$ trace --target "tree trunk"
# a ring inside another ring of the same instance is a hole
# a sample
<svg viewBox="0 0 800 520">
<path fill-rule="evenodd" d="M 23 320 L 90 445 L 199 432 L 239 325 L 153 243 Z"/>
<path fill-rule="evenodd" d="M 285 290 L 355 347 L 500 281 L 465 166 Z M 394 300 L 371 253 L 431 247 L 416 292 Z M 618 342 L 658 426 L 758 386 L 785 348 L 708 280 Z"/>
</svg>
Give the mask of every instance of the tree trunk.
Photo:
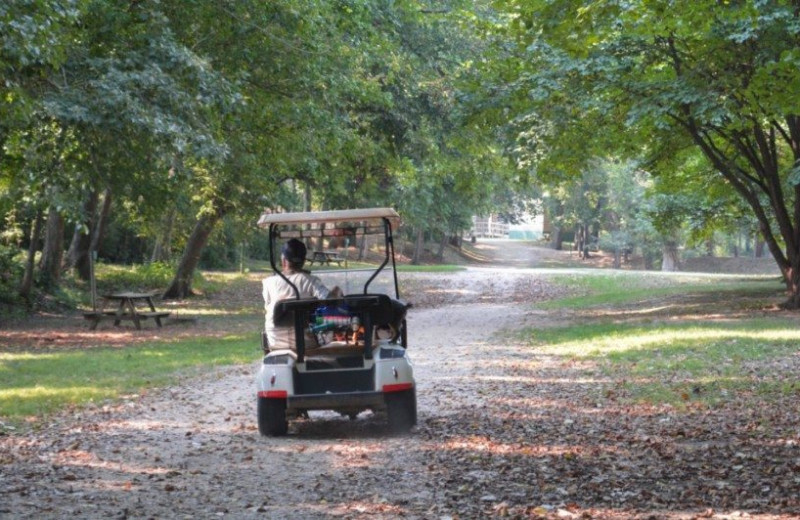
<svg viewBox="0 0 800 520">
<path fill-rule="evenodd" d="M 785 273 L 785 277 L 787 281 L 787 289 L 788 299 L 782 306 L 788 309 L 800 309 L 800 268 L 794 267 L 796 268 L 790 268 L 788 272 Z"/>
<path fill-rule="evenodd" d="M 652 257 L 652 255 L 648 254 L 646 250 L 644 251 L 643 252 L 643 260 L 644 268 L 646 271 L 655 269 L 654 268 L 654 260 Z"/>
<path fill-rule="evenodd" d="M 366 258 L 366 254 L 368 246 L 367 237 L 369 236 L 366 234 L 362 234 L 358 246 L 358 261 L 362 261 Z"/>
<path fill-rule="evenodd" d="M 614 269 L 619 269 L 621 268 L 622 260 L 622 251 L 621 251 L 619 246 L 616 246 L 614 250 L 614 260 L 613 265 Z"/>
<path fill-rule="evenodd" d="M 17 293 L 23 298 L 28 300 L 30 296 L 33 284 L 35 261 L 35 255 L 38 245 L 40 239 L 42 223 L 42 214 L 41 210 L 37 210 L 35 218 L 32 227 L 30 241 L 23 277 Z"/>
<path fill-rule="evenodd" d="M 100 212 L 91 231 L 91 241 L 89 250 L 90 252 L 99 251 L 99 246 L 104 234 L 110 212 L 112 199 L 112 194 L 110 188 L 106 188 L 103 193 L 103 204 Z"/>
<path fill-rule="evenodd" d="M 98 195 L 97 191 L 92 191 L 84 205 L 84 217 L 83 224 L 77 223 L 68 254 L 68 265 L 76 270 L 80 279 L 85 280 L 89 280 L 90 276 L 89 253 L 92 241 L 91 232 L 94 226 L 95 215 L 98 199 Z"/>
<path fill-rule="evenodd" d="M 561 232 L 561 228 L 556 226 L 552 228 L 551 234 L 550 247 L 555 250 L 559 250 L 559 251 L 563 249 L 563 237 Z"/>
<path fill-rule="evenodd" d="M 304 183 L 303 204 L 303 212 L 310 212 L 312 204 L 312 192 L 310 184 L 308 182 Z"/>
<path fill-rule="evenodd" d="M 43 250 L 39 266 L 44 286 L 51 287 L 57 284 L 60 278 L 64 244 L 64 220 L 57 210 L 55 206 L 51 206 L 48 213 Z"/>
<path fill-rule="evenodd" d="M 578 252 L 578 258 L 584 258 L 584 247 L 585 243 L 584 234 L 584 229 L 582 225 L 577 225 L 575 231 L 575 235 L 574 244 L 575 248 Z"/>
<path fill-rule="evenodd" d="M 754 254 L 755 258 L 763 258 L 764 256 L 765 243 L 758 232 L 755 237 L 755 241 Z"/>
<path fill-rule="evenodd" d="M 156 239 L 151 257 L 151 262 L 168 262 L 171 258 L 171 239 L 177 210 L 176 206 L 172 205 L 162 220 L 162 231 Z"/>
<path fill-rule="evenodd" d="M 192 280 L 202 252 L 216 224 L 222 217 L 221 213 L 205 214 L 198 219 L 190 236 L 172 282 L 163 294 L 163 299 L 176 299 L 185 298 L 193 295 L 192 288 Z"/>
<path fill-rule="evenodd" d="M 424 245 L 424 232 L 422 228 L 418 228 L 415 242 L 414 249 L 411 262 L 412 265 L 419 265 L 422 252 Z"/>
<path fill-rule="evenodd" d="M 444 251 L 448 241 L 448 236 L 447 234 L 443 232 L 442 234 L 441 241 L 440 241 L 437 253 L 437 257 L 439 261 L 443 261 L 444 259 Z"/>
<path fill-rule="evenodd" d="M 680 267 L 678 247 L 677 243 L 671 241 L 664 244 L 662 248 L 663 259 L 662 260 L 662 271 L 669 272 L 679 271 Z"/>
</svg>

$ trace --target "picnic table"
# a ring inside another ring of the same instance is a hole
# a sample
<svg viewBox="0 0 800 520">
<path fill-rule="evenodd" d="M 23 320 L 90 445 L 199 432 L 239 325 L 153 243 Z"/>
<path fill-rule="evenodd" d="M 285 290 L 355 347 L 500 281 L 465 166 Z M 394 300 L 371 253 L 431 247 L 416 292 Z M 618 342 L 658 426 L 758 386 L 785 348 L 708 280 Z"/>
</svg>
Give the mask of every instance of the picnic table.
<svg viewBox="0 0 800 520">
<path fill-rule="evenodd" d="M 84 318 L 90 321 L 90 329 L 94 331 L 101 320 L 113 320 L 116 327 L 124 320 L 132 320 L 137 329 L 141 330 L 141 321 L 153 318 L 158 327 L 162 326 L 161 319 L 169 316 L 171 312 L 163 311 L 157 311 L 153 302 L 153 297 L 158 293 L 119 292 L 121 293 L 106 294 L 102 296 L 106 301 L 118 303 L 115 310 L 97 310 L 84 313 Z"/>
<path fill-rule="evenodd" d="M 336 262 L 339 267 L 344 259 L 341 257 L 338 252 L 334 251 L 313 251 L 311 258 L 308 259 L 309 265 L 313 265 L 315 261 L 321 265 L 324 263 L 330 265 L 331 262 Z"/>
</svg>

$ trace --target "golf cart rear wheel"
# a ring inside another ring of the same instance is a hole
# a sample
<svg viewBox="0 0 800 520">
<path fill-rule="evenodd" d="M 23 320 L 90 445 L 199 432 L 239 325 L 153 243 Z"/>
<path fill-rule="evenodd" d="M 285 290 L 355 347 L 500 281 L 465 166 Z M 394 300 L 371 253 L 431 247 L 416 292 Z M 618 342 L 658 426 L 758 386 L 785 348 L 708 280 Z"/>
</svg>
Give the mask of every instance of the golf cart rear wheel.
<svg viewBox="0 0 800 520">
<path fill-rule="evenodd" d="M 288 429 L 288 425 L 286 417 L 286 401 L 283 399 L 273 399 L 258 397 L 258 424 L 260 434 L 266 436 L 279 436 L 286 435 Z"/>
<path fill-rule="evenodd" d="M 399 433 L 408 432 L 417 422 L 417 411 L 415 390 L 410 390 L 386 394 L 385 397 L 389 427 L 392 432 Z"/>
</svg>

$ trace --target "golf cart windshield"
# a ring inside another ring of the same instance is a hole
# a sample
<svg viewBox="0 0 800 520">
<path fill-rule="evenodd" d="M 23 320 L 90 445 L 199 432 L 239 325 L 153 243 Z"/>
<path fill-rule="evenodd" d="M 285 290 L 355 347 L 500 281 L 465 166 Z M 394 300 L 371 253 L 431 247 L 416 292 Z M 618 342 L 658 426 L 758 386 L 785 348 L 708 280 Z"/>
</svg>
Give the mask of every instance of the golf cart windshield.
<svg viewBox="0 0 800 520">
<path fill-rule="evenodd" d="M 305 243 L 307 248 L 305 268 L 310 270 L 329 287 L 338 286 L 347 294 L 381 293 L 400 297 L 395 267 L 393 237 L 392 233 L 399 223 L 399 216 L 392 208 L 371 208 L 365 209 L 291 213 L 264 213 L 258 221 L 259 226 L 268 230 L 270 247 L 270 263 L 273 270 L 281 276 L 280 261 L 281 245 L 290 239 L 295 238 Z M 297 288 L 293 286 L 298 299 L 299 295 Z"/>
</svg>

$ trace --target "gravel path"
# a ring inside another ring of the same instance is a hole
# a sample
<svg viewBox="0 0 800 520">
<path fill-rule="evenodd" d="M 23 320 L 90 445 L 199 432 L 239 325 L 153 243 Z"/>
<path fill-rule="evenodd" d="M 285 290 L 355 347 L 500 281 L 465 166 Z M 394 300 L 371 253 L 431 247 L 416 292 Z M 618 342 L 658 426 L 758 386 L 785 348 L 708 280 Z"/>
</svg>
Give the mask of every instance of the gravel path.
<svg viewBox="0 0 800 520">
<path fill-rule="evenodd" d="M 391 436 L 382 421 L 365 412 L 354 422 L 329 412 L 311 412 L 311 420 L 292 422 L 288 438 L 261 438 L 256 430 L 254 378 L 258 365 L 223 369 L 206 378 L 192 380 L 153 395 L 133 396 L 121 404 L 65 415 L 36 434 L 0 438 L 2 450 L 0 518 L 277 518 L 438 518 L 450 514 L 440 499 L 444 485 L 436 468 L 431 465 L 431 455 L 441 448 L 432 427 L 465 410 L 489 406 L 478 377 L 488 363 L 489 373 L 521 352 L 500 339 L 500 331 L 520 324 L 520 304 L 486 303 L 412 309 L 409 316 L 411 354 L 418 383 L 420 426 L 408 436 Z M 505 275 L 501 284 L 491 270 L 483 269 L 476 273 L 451 275 L 453 288 L 479 277 L 481 287 L 504 288 L 521 275 Z M 496 293 L 467 294 L 456 290 L 466 300 L 499 300 Z"/>
</svg>

